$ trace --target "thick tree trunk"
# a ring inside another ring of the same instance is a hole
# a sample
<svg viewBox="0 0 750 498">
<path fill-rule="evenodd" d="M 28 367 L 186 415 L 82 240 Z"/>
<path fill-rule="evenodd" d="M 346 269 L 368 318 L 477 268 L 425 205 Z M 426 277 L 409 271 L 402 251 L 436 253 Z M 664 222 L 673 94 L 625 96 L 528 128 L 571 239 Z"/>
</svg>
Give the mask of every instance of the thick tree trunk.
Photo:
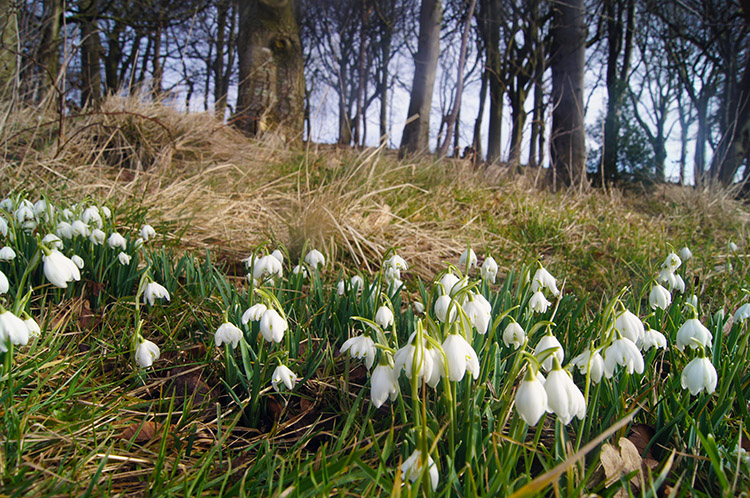
<svg viewBox="0 0 750 498">
<path fill-rule="evenodd" d="M 49 89 L 56 84 L 60 67 L 59 62 L 60 32 L 63 13 L 63 0 L 44 0 L 42 38 L 39 47 L 38 61 L 41 69 L 41 75 L 38 88 L 37 99 L 42 98 L 46 95 Z"/>
<path fill-rule="evenodd" d="M 430 113 L 439 52 L 440 32 L 442 13 L 442 0 L 422 0 L 420 11 L 420 29 L 418 43 L 418 49 L 414 57 L 415 69 L 407 115 L 408 121 L 404 128 L 401 143 L 401 154 L 427 151 L 429 144 L 429 135 Z"/>
<path fill-rule="evenodd" d="M 15 86 L 17 69 L 18 31 L 18 18 L 16 9 L 11 0 L 0 0 L 0 33 L 0 42 L 3 44 L 0 47 L 0 96 L 8 96 L 8 90 Z"/>
<path fill-rule="evenodd" d="M 551 60 L 553 120 L 551 134 L 551 157 L 555 175 L 555 188 L 558 182 L 563 185 L 574 185 L 583 181 L 586 159 L 583 97 L 586 29 L 584 15 L 584 0 L 569 0 L 554 4 L 554 15 L 552 29 L 552 56 Z"/>
<path fill-rule="evenodd" d="M 80 52 L 81 56 L 81 107 L 98 104 L 102 97 L 101 88 L 102 81 L 100 60 L 101 56 L 101 46 L 97 22 L 98 0 L 92 0 L 88 1 L 84 0 L 80 6 L 81 12 L 80 26 L 82 39 Z"/>
<path fill-rule="evenodd" d="M 264 132 L 282 132 L 288 141 L 301 140 L 303 132 L 304 104 L 304 83 L 303 66 L 299 27 L 296 20 L 293 0 L 249 0 L 240 2 L 238 51 L 239 63 L 239 81 L 236 124 L 243 131 L 251 135 L 258 135 Z"/>
</svg>

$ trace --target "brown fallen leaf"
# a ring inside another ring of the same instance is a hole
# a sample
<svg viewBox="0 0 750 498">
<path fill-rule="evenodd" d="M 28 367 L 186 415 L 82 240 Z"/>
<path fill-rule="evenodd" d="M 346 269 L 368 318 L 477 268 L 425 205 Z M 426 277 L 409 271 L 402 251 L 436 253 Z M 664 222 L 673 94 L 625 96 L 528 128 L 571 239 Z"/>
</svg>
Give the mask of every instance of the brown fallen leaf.
<svg viewBox="0 0 750 498">
<path fill-rule="evenodd" d="M 123 440 L 132 441 L 142 444 L 147 442 L 156 436 L 161 434 L 163 426 L 162 424 L 158 424 L 152 421 L 148 421 L 146 422 L 140 422 L 132 424 L 123 429 L 119 437 Z"/>
<path fill-rule="evenodd" d="M 640 470 L 642 462 L 639 452 L 633 442 L 626 438 L 620 438 L 619 443 L 619 450 L 613 445 L 606 443 L 602 446 L 600 461 L 604 469 L 606 478 L 605 485 L 609 486 L 619 480 L 622 475 L 626 475 L 636 470 Z M 632 481 L 637 482 L 637 478 L 634 477 Z"/>
</svg>

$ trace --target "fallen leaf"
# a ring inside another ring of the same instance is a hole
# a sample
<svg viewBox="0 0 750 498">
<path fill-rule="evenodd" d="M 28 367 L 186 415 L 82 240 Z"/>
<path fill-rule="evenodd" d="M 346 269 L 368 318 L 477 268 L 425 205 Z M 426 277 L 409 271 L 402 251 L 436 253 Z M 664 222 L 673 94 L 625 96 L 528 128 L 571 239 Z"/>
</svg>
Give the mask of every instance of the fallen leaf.
<svg viewBox="0 0 750 498">
<path fill-rule="evenodd" d="M 608 486 L 619 480 L 622 475 L 626 475 L 636 470 L 641 470 L 642 459 L 639 452 L 633 442 L 626 438 L 620 438 L 618 443 L 619 450 L 613 445 L 606 443 L 602 446 L 600 460 L 605 472 L 606 480 L 605 485 Z"/>
<path fill-rule="evenodd" d="M 120 435 L 120 439 L 142 443 L 148 442 L 158 434 L 160 434 L 163 426 L 152 421 L 145 422 L 140 422 L 132 424 L 123 429 Z"/>
</svg>

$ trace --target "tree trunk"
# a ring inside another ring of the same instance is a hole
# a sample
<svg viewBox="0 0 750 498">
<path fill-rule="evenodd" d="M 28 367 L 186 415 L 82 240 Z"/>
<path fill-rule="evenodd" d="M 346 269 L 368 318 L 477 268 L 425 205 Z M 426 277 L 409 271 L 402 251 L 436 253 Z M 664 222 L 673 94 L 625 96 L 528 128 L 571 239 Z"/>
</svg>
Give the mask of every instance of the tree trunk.
<svg viewBox="0 0 750 498">
<path fill-rule="evenodd" d="M 680 92 L 678 93 L 677 104 L 680 127 L 680 147 L 679 170 L 679 185 L 685 185 L 685 178 L 687 162 L 687 153 L 688 135 L 690 110 L 684 108 Z"/>
<path fill-rule="evenodd" d="M 499 160 L 501 151 L 502 127 L 502 119 L 505 89 L 502 79 L 502 63 L 499 48 L 500 39 L 499 26 L 500 8 L 498 0 L 487 0 L 485 5 L 487 14 L 487 70 L 489 74 L 489 90 L 490 98 L 487 162 L 491 163 Z"/>
<path fill-rule="evenodd" d="M 249 0 L 240 2 L 238 51 L 239 67 L 239 81 L 236 124 L 241 130 L 251 135 L 258 135 L 265 132 L 280 132 L 288 141 L 300 141 L 303 135 L 304 101 L 304 79 L 302 53 L 299 27 L 296 20 L 293 0 Z"/>
<path fill-rule="evenodd" d="M 584 17 L 584 0 L 569 0 L 554 5 L 554 13 L 552 29 L 552 55 L 551 59 L 553 119 L 551 134 L 551 156 L 555 177 L 555 189 L 558 181 L 563 185 L 574 185 L 583 182 L 586 160 L 583 96 L 586 28 Z"/>
<path fill-rule="evenodd" d="M 44 0 L 43 15 L 43 27 L 38 60 L 42 74 L 39 81 L 37 100 L 44 97 L 50 88 L 55 85 L 58 77 L 59 69 L 59 60 L 60 34 L 63 12 L 63 0 Z"/>
<path fill-rule="evenodd" d="M 97 22 L 98 10 L 98 0 L 89 0 L 86 5 L 80 5 L 81 18 L 80 25 L 82 39 L 80 52 L 81 56 L 81 106 L 96 105 L 100 102 L 102 96 L 101 91 L 101 68 L 100 64 L 101 52 L 101 46 Z"/>
<path fill-rule="evenodd" d="M 415 69 L 407 115 L 408 121 L 404 128 L 401 143 L 401 154 L 427 151 L 429 144 L 429 129 L 431 105 L 439 51 L 440 33 L 442 14 L 442 0 L 422 0 L 420 11 L 420 29 L 418 43 L 418 49 L 414 57 Z"/>
<path fill-rule="evenodd" d="M 3 21 L 0 21 L 0 27 L 1 33 L 0 42 L 3 44 L 0 47 L 0 95 L 7 99 L 9 95 L 8 91 L 15 87 L 17 67 L 18 35 L 18 17 L 16 7 L 12 5 L 12 0 L 0 0 L 0 11 Z"/>
<path fill-rule="evenodd" d="M 708 116 L 707 117 L 709 97 L 708 93 L 702 88 L 695 103 L 696 113 L 698 124 L 695 141 L 694 162 L 694 183 L 696 187 L 702 187 L 705 179 L 706 145 L 708 138 L 709 129 Z"/>
<path fill-rule="evenodd" d="M 483 116 L 487 93 L 489 76 L 486 70 L 482 72 L 481 85 L 479 97 L 479 107 L 477 116 L 475 121 L 472 144 L 474 160 L 475 164 L 481 160 L 482 154 L 482 148 L 481 131 Z"/>
</svg>

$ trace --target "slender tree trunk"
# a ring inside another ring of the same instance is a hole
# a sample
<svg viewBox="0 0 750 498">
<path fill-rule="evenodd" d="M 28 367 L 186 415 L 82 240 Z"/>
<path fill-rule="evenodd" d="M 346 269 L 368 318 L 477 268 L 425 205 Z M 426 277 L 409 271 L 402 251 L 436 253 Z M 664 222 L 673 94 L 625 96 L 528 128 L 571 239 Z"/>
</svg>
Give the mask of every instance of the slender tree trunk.
<svg viewBox="0 0 750 498">
<path fill-rule="evenodd" d="M 288 142 L 301 140 L 304 130 L 304 83 L 303 66 L 299 27 L 296 20 L 293 0 L 250 0 L 240 2 L 238 51 L 239 61 L 239 81 L 236 123 L 239 128 L 250 135 L 258 135 L 266 131 L 282 133 Z"/>
<path fill-rule="evenodd" d="M 481 85 L 479 97 L 479 107 L 477 116 L 475 122 L 472 144 L 475 163 L 481 160 L 482 154 L 482 147 L 481 130 L 488 87 L 489 76 L 486 70 L 482 72 L 481 81 Z"/>
<path fill-rule="evenodd" d="M 558 181 L 563 185 L 575 185 L 583 182 L 586 162 L 583 96 L 586 28 L 584 17 L 584 0 L 568 0 L 555 4 L 552 31 L 552 60 L 551 58 L 553 119 L 551 134 L 551 150 L 553 167 L 555 175 L 555 189 Z"/>
<path fill-rule="evenodd" d="M 101 68 L 100 64 L 101 52 L 101 46 L 97 22 L 98 0 L 90 0 L 86 6 L 81 5 L 81 18 L 80 23 L 82 40 L 81 45 L 81 107 L 98 104 L 101 99 Z"/>
<path fill-rule="evenodd" d="M 356 105 L 356 120 L 354 124 L 354 140 L 355 146 L 359 146 L 364 140 L 363 128 L 365 119 L 364 114 L 364 100 L 367 74 L 366 73 L 367 51 L 367 30 L 369 19 L 367 0 L 361 0 L 360 8 L 361 8 L 360 28 L 358 78 Z"/>
<path fill-rule="evenodd" d="M 18 33 L 18 15 L 16 7 L 11 0 L 0 0 L 0 13 L 2 13 L 0 24 L 0 42 L 3 44 L 0 47 L 0 98 L 7 98 L 9 94 L 7 92 L 15 88 L 17 80 L 16 75 L 17 71 Z"/>
<path fill-rule="evenodd" d="M 502 120 L 505 89 L 502 79 L 502 63 L 499 49 L 500 38 L 499 25 L 500 11 L 499 0 L 487 0 L 486 4 L 488 36 L 487 51 L 487 67 L 490 85 L 489 89 L 490 99 L 487 162 L 491 163 L 500 159 L 502 134 Z"/>
<path fill-rule="evenodd" d="M 440 32 L 442 13 L 442 0 L 422 0 L 420 11 L 420 28 L 418 44 L 418 49 L 414 57 L 415 69 L 407 116 L 409 120 L 404 127 L 401 144 L 401 153 L 413 153 L 427 150 L 429 145 L 429 133 L 430 113 L 439 52 Z"/>
<path fill-rule="evenodd" d="M 534 78 L 534 102 L 531 127 L 531 133 L 529 159 L 529 166 L 534 167 L 541 166 L 543 161 L 544 119 L 544 100 L 543 77 L 545 69 L 544 60 L 543 49 L 538 47 L 537 59 Z"/>
<path fill-rule="evenodd" d="M 680 127 L 680 147 L 679 170 L 679 185 L 685 185 L 685 178 L 687 162 L 687 151 L 688 139 L 689 119 L 690 109 L 686 110 L 683 106 L 683 103 L 680 94 L 678 94 L 677 104 Z"/>
<path fill-rule="evenodd" d="M 339 61 L 339 88 L 338 92 L 339 98 L 338 125 L 339 124 L 338 145 L 350 145 L 352 140 L 352 128 L 347 106 L 346 84 L 345 83 L 348 73 L 348 62 L 346 58 L 342 56 Z"/>
<path fill-rule="evenodd" d="M 380 107 L 379 124 L 380 144 L 387 140 L 388 130 L 388 116 L 387 112 L 388 108 L 388 90 L 389 74 L 388 63 L 390 56 L 392 38 L 390 30 L 387 30 L 381 43 L 381 49 L 382 65 L 380 69 L 379 89 Z"/>
<path fill-rule="evenodd" d="M 154 50 L 152 66 L 153 69 L 152 74 L 151 90 L 153 95 L 157 96 L 162 93 L 163 81 L 163 71 L 161 58 L 163 31 L 163 27 L 160 23 L 154 35 Z"/>
<path fill-rule="evenodd" d="M 225 73 L 231 71 L 231 66 L 225 66 L 225 54 L 227 50 L 227 23 L 229 15 L 230 5 L 229 0 L 220 0 L 217 5 L 217 21 L 216 54 L 212 65 L 214 94 L 214 103 L 215 115 L 218 119 L 223 120 L 225 116 L 227 101 L 226 91 L 224 87 Z M 231 38 L 231 31 L 229 35 Z"/>
<path fill-rule="evenodd" d="M 42 75 L 39 82 L 39 91 L 37 98 L 43 97 L 56 82 L 60 69 L 59 62 L 60 32 L 62 23 L 63 9 L 63 0 L 44 0 L 43 7 L 43 24 L 42 36 L 38 58 Z"/>
</svg>

